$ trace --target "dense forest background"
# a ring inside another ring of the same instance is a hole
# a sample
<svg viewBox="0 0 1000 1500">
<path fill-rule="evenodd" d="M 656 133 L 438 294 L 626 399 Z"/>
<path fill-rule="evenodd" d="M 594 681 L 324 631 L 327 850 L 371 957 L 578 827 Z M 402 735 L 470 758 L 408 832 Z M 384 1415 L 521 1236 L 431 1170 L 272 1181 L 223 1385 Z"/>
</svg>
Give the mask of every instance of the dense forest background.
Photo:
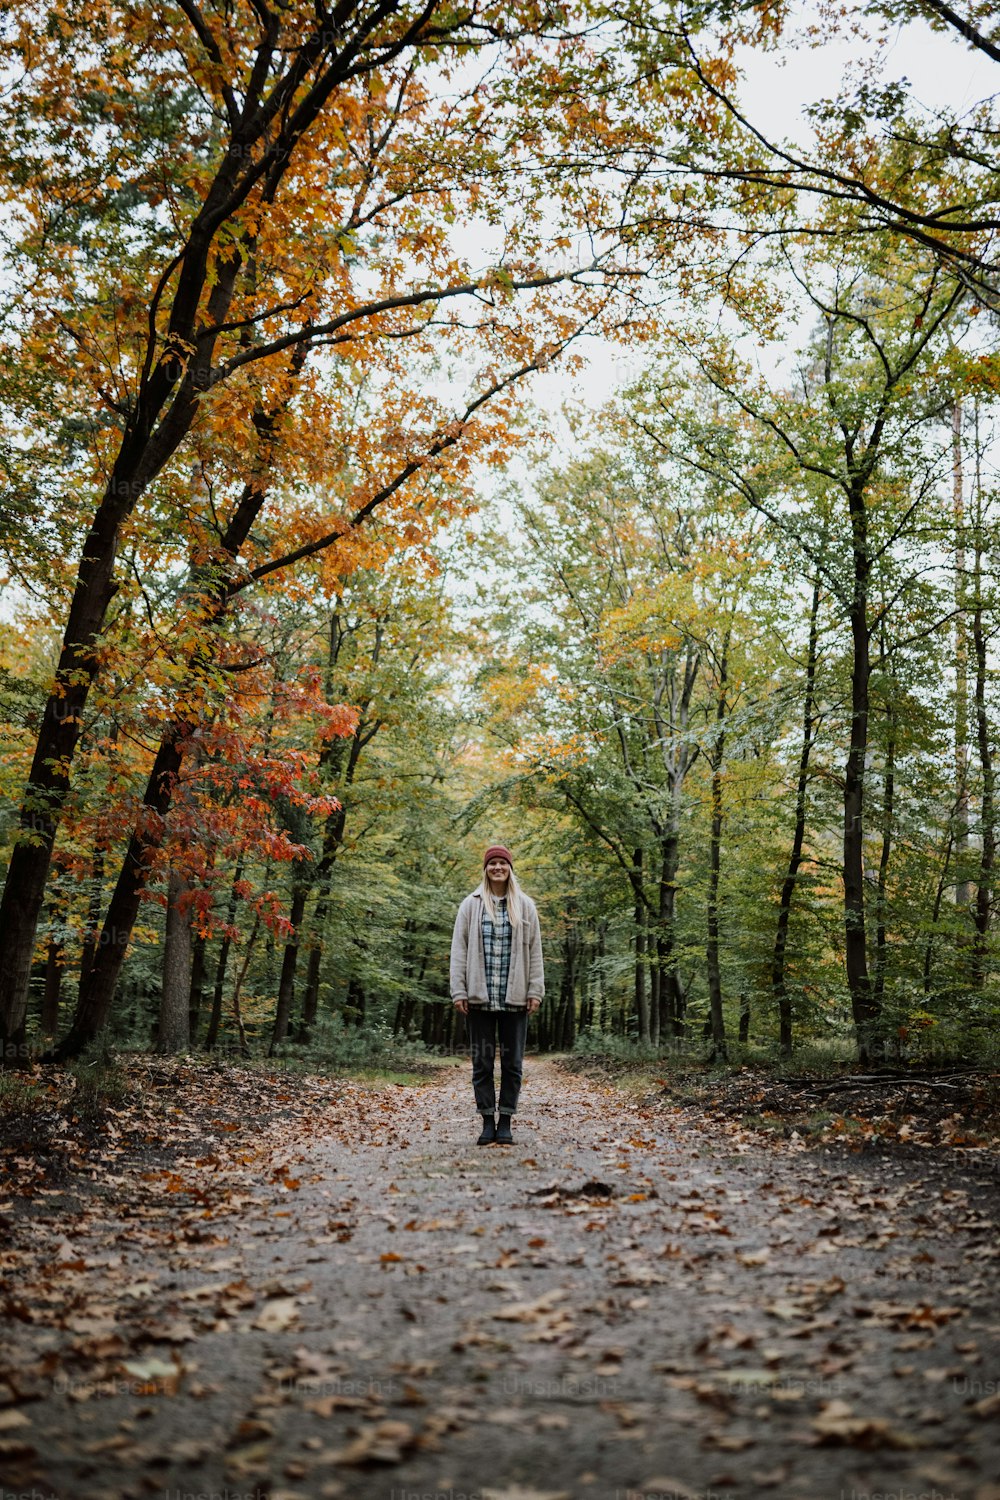
<svg viewBox="0 0 1000 1500">
<path fill-rule="evenodd" d="M 452 920 L 490 842 L 506 842 L 543 919 L 548 991 L 533 1034 L 541 1048 L 656 1049 L 717 1059 L 823 1051 L 864 1060 L 947 1060 L 987 1054 L 998 1016 L 996 761 L 1000 337 L 996 98 L 930 111 L 885 69 L 885 39 L 908 26 L 944 56 L 1000 64 L 991 7 L 902 0 L 803 17 L 781 4 L 632 4 L 286 7 L 182 3 L 94 8 L 13 4 L 0 25 L 9 105 L 0 157 L 4 202 L 0 387 L 0 837 L 7 869 L 0 919 L 3 1060 L 74 1056 L 99 1038 L 169 1052 L 202 1048 L 341 1061 L 460 1044 L 446 979 Z M 798 142 L 772 140 L 743 113 L 740 68 L 777 49 L 801 57 L 857 34 L 859 62 L 815 101 Z"/>
</svg>

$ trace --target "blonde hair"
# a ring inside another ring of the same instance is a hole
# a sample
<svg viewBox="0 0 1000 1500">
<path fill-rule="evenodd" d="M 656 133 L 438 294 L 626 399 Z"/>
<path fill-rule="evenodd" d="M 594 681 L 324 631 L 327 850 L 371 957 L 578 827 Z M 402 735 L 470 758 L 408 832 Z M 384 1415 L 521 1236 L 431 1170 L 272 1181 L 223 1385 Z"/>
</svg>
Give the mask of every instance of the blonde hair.
<svg viewBox="0 0 1000 1500">
<path fill-rule="evenodd" d="M 516 931 L 522 918 L 522 893 L 512 867 L 511 868 L 506 892 L 507 902 L 507 912 L 512 930 Z M 483 878 L 479 890 L 486 911 L 493 924 L 497 919 L 493 893 L 490 888 L 488 877 L 484 868 Z"/>
</svg>

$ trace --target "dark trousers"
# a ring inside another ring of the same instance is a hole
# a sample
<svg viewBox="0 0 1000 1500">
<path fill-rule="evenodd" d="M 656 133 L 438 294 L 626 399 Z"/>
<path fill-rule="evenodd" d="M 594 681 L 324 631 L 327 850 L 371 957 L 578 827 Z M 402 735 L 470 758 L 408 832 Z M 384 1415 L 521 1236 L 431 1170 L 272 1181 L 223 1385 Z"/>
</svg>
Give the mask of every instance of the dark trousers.
<svg viewBox="0 0 1000 1500">
<path fill-rule="evenodd" d="M 527 1010 L 488 1011 L 483 1008 L 470 1006 L 467 1021 L 472 1063 L 472 1079 L 477 1111 L 484 1116 L 492 1116 L 497 1109 L 494 1073 L 494 1065 L 498 1040 L 500 1053 L 501 1073 L 499 1113 L 510 1115 L 516 1112 L 523 1074 L 523 1061 L 527 1028 Z"/>
</svg>

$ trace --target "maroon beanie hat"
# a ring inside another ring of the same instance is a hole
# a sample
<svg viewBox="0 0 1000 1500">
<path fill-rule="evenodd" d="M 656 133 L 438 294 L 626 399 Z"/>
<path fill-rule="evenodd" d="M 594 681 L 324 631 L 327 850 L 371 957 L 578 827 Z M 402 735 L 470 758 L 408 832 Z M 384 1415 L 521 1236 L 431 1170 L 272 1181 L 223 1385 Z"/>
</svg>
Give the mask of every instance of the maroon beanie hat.
<svg viewBox="0 0 1000 1500">
<path fill-rule="evenodd" d="M 501 858 L 505 860 L 512 869 L 513 867 L 513 859 L 509 850 L 503 846 L 492 846 L 486 850 L 483 861 L 484 868 L 493 858 Z"/>
</svg>

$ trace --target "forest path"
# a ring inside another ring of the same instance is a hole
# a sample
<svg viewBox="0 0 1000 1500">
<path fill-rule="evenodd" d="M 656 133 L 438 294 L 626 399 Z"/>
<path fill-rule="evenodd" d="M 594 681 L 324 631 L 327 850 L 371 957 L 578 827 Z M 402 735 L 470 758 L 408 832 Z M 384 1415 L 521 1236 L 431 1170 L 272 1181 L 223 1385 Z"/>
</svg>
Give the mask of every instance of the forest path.
<svg viewBox="0 0 1000 1500">
<path fill-rule="evenodd" d="M 93 1195 L 81 1200 L 52 1185 L 6 1224 L 4 1357 L 0 1363 L 0 1496 L 127 1497 L 365 1497 L 369 1500 L 630 1496 L 852 1500 L 887 1493 L 899 1500 L 1000 1500 L 997 1376 L 996 1192 L 980 1154 L 914 1159 L 809 1153 L 651 1107 L 529 1056 L 513 1147 L 478 1147 L 467 1065 L 445 1068 L 433 1086 L 380 1088 L 310 1080 L 326 1101 L 310 1120 L 266 1126 L 238 1149 L 224 1133 L 161 1170 L 126 1160 L 92 1173 Z"/>
</svg>

